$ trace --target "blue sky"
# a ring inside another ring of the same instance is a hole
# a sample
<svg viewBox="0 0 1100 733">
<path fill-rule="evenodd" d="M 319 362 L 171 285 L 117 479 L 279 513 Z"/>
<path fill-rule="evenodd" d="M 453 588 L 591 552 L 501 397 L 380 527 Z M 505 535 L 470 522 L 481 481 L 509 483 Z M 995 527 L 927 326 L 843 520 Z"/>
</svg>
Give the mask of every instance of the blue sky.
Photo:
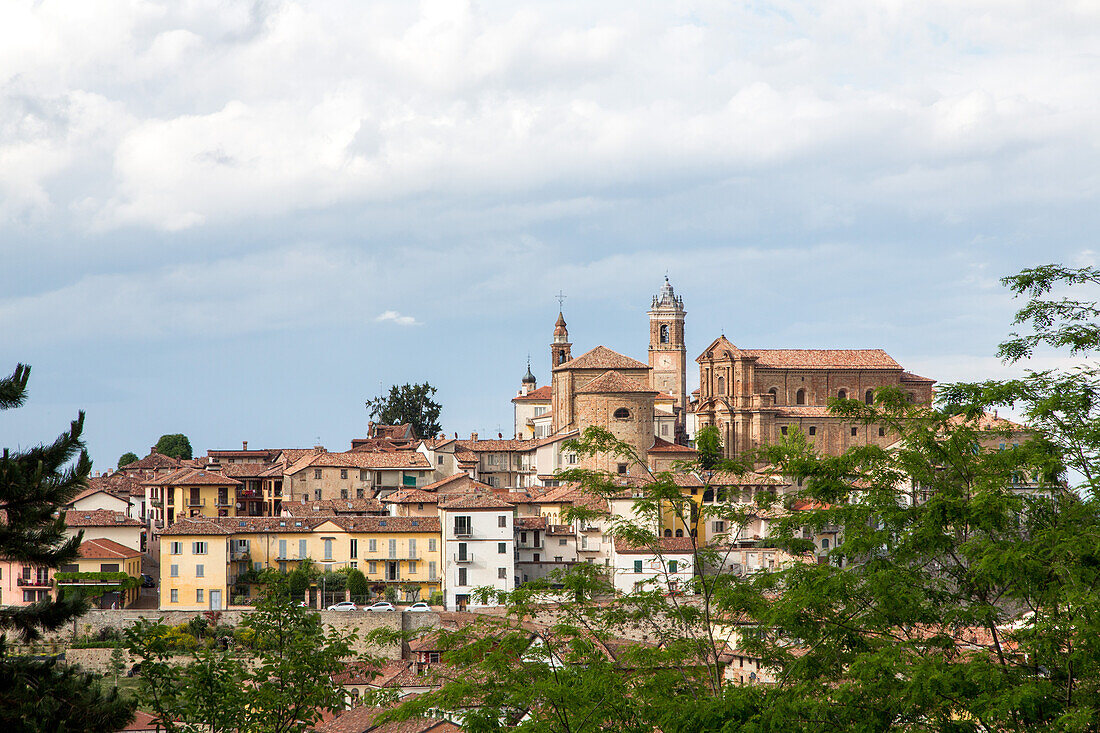
<svg viewBox="0 0 1100 733">
<path fill-rule="evenodd" d="M 33 364 L 31 402 L 0 417 L 0 445 L 17 446 L 52 439 L 81 408 L 88 412 L 86 435 L 97 469 L 110 467 L 125 450 L 143 455 L 162 432 L 186 432 L 197 451 L 235 445 L 344 447 L 367 428 L 363 402 L 390 383 L 427 380 L 438 386 L 446 431 L 509 434 L 513 396 L 528 353 L 543 384 L 559 288 L 577 353 L 600 343 L 644 359 L 647 305 L 666 271 L 686 301 L 691 358 L 723 330 L 735 343 L 753 347 L 882 347 L 912 370 L 945 381 L 1009 374 L 993 356 L 1015 307 L 997 278 L 1043 261 L 1093 264 L 1100 178 L 1100 6 L 1091 3 L 967 2 L 500 2 L 104 2 L 9 2 L 0 13 L 0 362 Z"/>
</svg>

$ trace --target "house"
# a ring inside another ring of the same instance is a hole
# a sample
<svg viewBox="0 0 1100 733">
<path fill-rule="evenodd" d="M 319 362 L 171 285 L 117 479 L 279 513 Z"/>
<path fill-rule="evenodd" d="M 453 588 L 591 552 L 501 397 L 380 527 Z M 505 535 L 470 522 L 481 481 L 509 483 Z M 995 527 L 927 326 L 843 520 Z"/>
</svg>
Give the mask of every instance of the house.
<svg viewBox="0 0 1100 733">
<path fill-rule="evenodd" d="M 388 452 L 352 451 L 340 453 L 333 453 L 322 450 L 298 458 L 285 469 L 283 489 L 292 502 L 304 496 L 311 500 L 357 498 L 361 499 L 378 498 L 403 488 L 421 488 L 432 479 L 432 466 L 423 454 L 412 450 Z"/>
<path fill-rule="evenodd" d="M 56 579 L 58 590 L 72 589 L 82 591 L 86 597 L 97 599 L 100 608 L 127 608 L 136 601 L 140 592 L 137 582 L 141 574 L 142 552 L 109 539 L 84 540 L 79 547 L 79 556 L 75 562 L 64 564 L 59 568 L 60 578 Z M 96 577 L 99 573 L 122 573 L 132 580 L 133 587 L 118 590 L 120 579 Z M 71 573 L 83 574 L 85 577 L 67 577 Z"/>
<path fill-rule="evenodd" d="M 632 545 L 621 538 L 616 538 L 612 546 L 613 583 L 619 593 L 629 593 L 638 588 L 648 590 L 657 588 L 668 593 L 679 593 L 687 589 L 694 575 L 694 561 L 693 542 L 691 537 L 671 538 L 660 537 L 656 547 L 640 547 Z"/>
<path fill-rule="evenodd" d="M 474 588 L 489 587 L 504 591 L 513 590 L 515 583 L 515 547 L 513 525 L 513 505 L 489 493 L 476 493 L 450 497 L 440 502 L 439 507 L 442 528 L 446 569 L 444 588 L 446 607 L 463 610 L 493 603 L 484 604 L 473 597 Z"/>
<path fill-rule="evenodd" d="M 25 606 L 51 598 L 53 594 L 55 570 L 53 568 L 41 567 L 30 562 L 6 559 L 0 559 L 0 605 L 18 607 Z"/>
<path fill-rule="evenodd" d="M 148 506 L 164 509 L 165 526 L 170 526 L 180 517 L 229 517 L 238 515 L 238 503 L 237 490 L 243 485 L 241 481 L 217 472 L 190 468 L 183 468 L 172 473 L 144 482 L 149 489 Z"/>
<path fill-rule="evenodd" d="M 79 532 L 83 532 L 83 540 L 100 539 L 108 539 L 140 552 L 145 550 L 145 532 L 143 522 L 130 517 L 124 512 L 107 509 L 82 510 L 68 509 L 63 513 L 66 526 L 65 536 L 74 538 Z"/>
<path fill-rule="evenodd" d="M 319 551 L 311 556 L 325 568 L 353 567 L 362 571 L 371 585 L 397 588 L 401 601 L 410 602 L 426 600 L 441 589 L 444 570 L 440 519 L 436 517 L 358 516 L 338 516 L 317 525 L 313 532 Z"/>
</svg>

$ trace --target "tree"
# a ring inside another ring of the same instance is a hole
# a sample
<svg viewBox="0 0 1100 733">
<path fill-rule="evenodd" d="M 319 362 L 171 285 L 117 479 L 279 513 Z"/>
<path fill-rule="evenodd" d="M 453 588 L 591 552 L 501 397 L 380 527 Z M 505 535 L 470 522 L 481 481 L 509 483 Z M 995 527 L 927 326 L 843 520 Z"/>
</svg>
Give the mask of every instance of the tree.
<svg viewBox="0 0 1100 733">
<path fill-rule="evenodd" d="M 347 589 L 353 597 L 366 597 L 369 593 L 369 584 L 365 576 L 360 569 L 354 568 L 347 574 Z"/>
<path fill-rule="evenodd" d="M 426 438 L 438 435 L 442 429 L 438 421 L 442 407 L 431 398 L 438 390 L 426 382 L 419 384 L 392 385 L 387 396 L 379 396 L 365 403 L 372 419 L 381 424 L 394 425 L 410 423 L 417 436 Z"/>
<path fill-rule="evenodd" d="M 92 466 L 80 437 L 85 415 L 81 411 L 69 430 L 51 443 L 12 453 L 5 447 L 0 460 L 0 557 L 44 568 L 56 568 L 76 558 L 82 535 L 66 539 L 64 520 L 57 510 L 84 488 Z M 133 706 L 120 698 L 115 689 L 102 690 L 97 676 L 59 665 L 54 659 L 38 660 L 13 654 L 8 646 L 6 635 L 0 637 L 0 722 L 19 730 L 56 730 L 79 731 L 112 730 L 124 726 L 132 716 Z M 27 606 L 0 606 L 0 632 L 13 631 L 26 642 L 39 638 L 42 630 L 54 631 L 86 610 L 86 602 L 76 595 L 54 599 L 44 599 Z M 16 408 L 25 402 L 30 367 L 19 364 L 11 376 L 0 379 L 0 410 Z"/>
<path fill-rule="evenodd" d="M 156 451 L 161 454 L 179 459 L 185 459 L 189 460 L 193 457 L 192 452 L 192 447 L 188 438 L 182 434 L 165 434 L 160 437 L 155 447 Z"/>
<path fill-rule="evenodd" d="M 273 579 L 256 609 L 242 620 L 243 634 L 252 640 L 252 651 L 249 659 L 234 651 L 204 647 L 192 653 L 190 660 L 179 664 L 165 624 L 142 619 L 126 632 L 128 649 L 141 660 L 138 696 L 162 721 L 167 733 L 180 730 L 245 731 L 260 733 L 294 733 L 311 729 L 323 711 L 335 712 L 345 706 L 344 689 L 332 679 L 354 657 L 351 647 L 357 636 L 353 633 L 343 634 L 324 627 L 320 615 L 298 606 L 297 598 L 290 596 L 285 582 Z"/>
<path fill-rule="evenodd" d="M 716 426 L 705 426 L 696 433 L 695 443 L 700 467 L 704 470 L 710 470 L 718 465 L 722 457 L 722 449 L 720 433 Z"/>
<path fill-rule="evenodd" d="M 121 469 L 125 466 L 138 461 L 139 459 L 137 455 L 132 452 L 125 452 L 118 460 L 117 467 Z"/>
<path fill-rule="evenodd" d="M 690 467 L 630 480 L 635 516 L 608 516 L 603 509 L 581 507 L 573 516 L 600 515 L 614 526 L 615 541 L 650 548 L 663 569 L 651 584 L 614 596 L 600 568 L 581 563 L 565 574 L 503 594 L 481 588 L 479 600 L 502 600 L 508 614 L 444 635 L 443 687 L 400 707 L 394 718 L 436 709 L 461 714 L 468 729 L 592 730 L 733 731 L 1100 731 L 1100 503 L 1095 492 L 1100 471 L 1100 393 L 1096 371 L 1088 364 L 1071 370 L 1030 372 L 1023 379 L 943 386 L 935 406 L 911 404 L 900 389 L 877 389 L 875 405 L 843 399 L 830 408 L 849 423 L 884 425 L 898 440 L 888 448 L 870 445 L 823 457 L 797 429 L 740 465 L 719 460 L 716 470 L 781 474 L 791 482 L 785 494 L 762 493 L 751 503 L 718 500 L 700 505 L 679 485 L 678 474 Z M 1048 266 L 1005 279 L 1007 285 L 1034 297 L 1018 316 L 1034 333 L 1013 336 L 1001 353 L 1010 359 L 1027 357 L 1035 346 L 1063 347 L 1087 355 L 1099 344 L 1095 304 L 1041 298 L 1055 286 L 1097 282 L 1098 273 Z M 751 574 L 736 573 L 726 562 L 727 546 L 688 536 L 695 573 L 682 594 L 662 592 L 669 573 L 661 552 L 660 528 L 697 526 L 695 512 L 737 528 L 756 516 L 771 522 L 768 538 L 750 550 L 782 553 L 787 561 Z M 631 452 L 606 431 L 590 428 L 568 447 L 583 455 Z M 620 497 L 623 486 L 603 472 L 570 471 L 563 476 L 596 496 Z M 1012 406 L 1026 415 L 1035 432 L 1018 443 L 1009 428 L 981 417 L 995 406 Z M 766 686 L 729 684 L 726 666 L 739 657 L 772 682 Z M 839 527 L 838 543 L 823 551 L 816 538 Z M 714 474 L 697 463 L 692 473 L 703 480 Z M 721 635 L 716 618 L 741 630 Z M 1064 482 L 1082 476 L 1074 491 Z"/>
</svg>

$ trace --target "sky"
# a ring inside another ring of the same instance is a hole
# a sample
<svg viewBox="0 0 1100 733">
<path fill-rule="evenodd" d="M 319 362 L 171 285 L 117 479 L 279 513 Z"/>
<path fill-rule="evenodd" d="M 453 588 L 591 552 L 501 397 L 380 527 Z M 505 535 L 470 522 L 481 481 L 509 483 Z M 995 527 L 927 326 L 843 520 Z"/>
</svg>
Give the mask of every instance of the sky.
<svg viewBox="0 0 1100 733">
<path fill-rule="evenodd" d="M 195 448 L 347 446 L 367 431 L 365 401 L 393 383 L 428 381 L 437 387 L 446 432 L 512 433 L 512 404 L 529 355 L 540 385 L 549 378 L 549 346 L 561 291 L 575 355 L 599 343 L 644 361 L 648 337 L 646 309 L 666 274 L 686 303 L 689 360 L 721 333 L 745 348 L 883 348 L 908 369 L 947 382 L 1012 374 L 994 355 L 1018 305 L 998 280 L 1040 263 L 1094 264 L 1100 209 L 1100 4 L 1093 2 L 830 0 L 826 2 L 410 2 L 7 1 L 0 5 L 0 372 L 22 361 L 33 366 L 28 404 L 0 416 L 0 445 L 15 448 L 53 439 L 83 408 L 86 440 L 97 470 L 111 468 L 126 450 L 144 456 L 162 433 L 185 433 Z M 1053 355 L 1030 366 L 1059 364 Z"/>
</svg>

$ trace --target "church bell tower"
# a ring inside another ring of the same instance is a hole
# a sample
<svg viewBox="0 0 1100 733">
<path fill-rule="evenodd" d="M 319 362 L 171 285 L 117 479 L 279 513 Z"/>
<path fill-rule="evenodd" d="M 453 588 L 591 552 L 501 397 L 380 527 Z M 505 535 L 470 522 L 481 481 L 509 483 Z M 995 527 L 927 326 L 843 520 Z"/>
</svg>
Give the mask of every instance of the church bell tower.
<svg viewBox="0 0 1100 733">
<path fill-rule="evenodd" d="M 651 388 L 667 393 L 674 398 L 678 429 L 683 429 L 687 404 L 686 383 L 686 373 L 687 359 L 684 326 L 686 314 L 681 297 L 677 296 L 666 275 L 664 284 L 658 294 L 654 296 L 648 313 L 650 324 L 649 366 L 651 367 L 650 384 Z"/>
</svg>

